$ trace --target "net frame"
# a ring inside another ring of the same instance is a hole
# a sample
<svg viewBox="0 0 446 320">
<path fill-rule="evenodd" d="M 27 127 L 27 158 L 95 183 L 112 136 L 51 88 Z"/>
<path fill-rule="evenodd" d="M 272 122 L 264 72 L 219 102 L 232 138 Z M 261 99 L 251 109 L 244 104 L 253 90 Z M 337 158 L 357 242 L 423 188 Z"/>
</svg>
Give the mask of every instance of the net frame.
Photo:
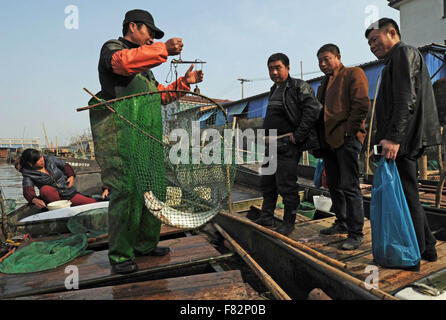
<svg viewBox="0 0 446 320">
<path fill-rule="evenodd" d="M 137 125 L 123 116 L 110 105 L 112 104 L 134 98 L 153 95 L 174 94 L 185 96 L 186 95 L 198 97 L 204 101 L 207 101 L 224 115 L 224 127 L 229 129 L 229 119 L 226 110 L 215 100 L 199 93 L 189 91 L 177 90 L 164 90 L 162 91 L 153 91 L 134 94 L 106 101 L 100 99 L 89 92 L 94 97 L 101 102 L 87 107 L 77 109 L 77 111 L 81 111 L 104 106 L 127 124 L 136 129 L 139 133 L 152 140 L 160 144 L 165 148 L 169 148 L 172 146 L 148 133 Z M 218 212 L 209 212 L 204 213 L 203 218 L 199 223 L 192 224 L 179 221 L 174 221 L 166 218 L 166 212 L 173 212 L 175 209 L 170 208 L 168 203 L 159 201 L 150 191 L 152 190 L 147 190 L 144 195 L 144 201 L 150 212 L 165 224 L 170 226 L 184 228 L 195 228 L 199 227 L 213 218 Z M 226 164 L 226 175 L 228 206 L 229 212 L 232 212 L 232 203 L 231 190 L 234 174 L 231 175 L 231 164 Z M 186 213 L 176 211 L 178 213 L 183 215 Z M 233 131 L 232 133 L 232 141 L 234 138 Z"/>
</svg>

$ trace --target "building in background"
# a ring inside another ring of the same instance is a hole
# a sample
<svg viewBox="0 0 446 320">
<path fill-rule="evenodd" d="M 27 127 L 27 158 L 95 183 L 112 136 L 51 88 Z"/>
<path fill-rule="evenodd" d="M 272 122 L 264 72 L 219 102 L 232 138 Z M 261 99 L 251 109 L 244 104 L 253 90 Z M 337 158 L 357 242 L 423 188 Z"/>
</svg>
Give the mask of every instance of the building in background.
<svg viewBox="0 0 446 320">
<path fill-rule="evenodd" d="M 391 7 L 400 11 L 400 25 L 402 36 L 402 40 L 406 43 L 414 46 L 419 47 L 434 43 L 442 44 L 446 44 L 446 0 L 388 0 Z"/>
</svg>

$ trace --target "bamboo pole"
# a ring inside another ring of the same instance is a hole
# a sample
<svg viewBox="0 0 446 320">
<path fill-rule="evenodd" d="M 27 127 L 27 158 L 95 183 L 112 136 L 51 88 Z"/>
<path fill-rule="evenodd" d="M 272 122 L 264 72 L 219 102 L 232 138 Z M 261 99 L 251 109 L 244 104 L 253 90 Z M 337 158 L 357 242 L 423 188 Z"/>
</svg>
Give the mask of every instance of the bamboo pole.
<svg viewBox="0 0 446 320">
<path fill-rule="evenodd" d="M 97 242 L 97 241 L 105 239 L 109 237 L 108 233 L 106 234 L 104 234 L 99 236 L 95 238 L 89 238 L 87 242 L 90 244 L 91 243 Z"/>
<path fill-rule="evenodd" d="M 3 195 L 1 189 L 0 192 L 0 204 L 2 223 L 2 230 L 0 239 L 1 241 L 5 241 L 6 240 L 8 236 L 7 223 L 7 216 L 6 209 L 4 203 Z"/>
<path fill-rule="evenodd" d="M 424 180 L 427 180 L 427 155 L 424 154 L 420 159 L 420 178 Z"/>
<path fill-rule="evenodd" d="M 352 276 L 338 269 L 331 266 L 311 255 L 304 252 L 298 250 L 291 246 L 287 245 L 292 249 L 299 255 L 300 255 L 305 259 L 311 261 L 327 271 L 327 273 L 335 274 L 335 275 L 352 284 L 358 286 L 380 299 L 385 300 L 399 300 L 399 299 L 389 294 L 388 293 L 377 288 L 372 287 L 368 285 L 363 281 Z"/>
<path fill-rule="evenodd" d="M 225 213 L 219 213 L 228 217 L 249 225 L 253 225 L 258 226 L 257 230 L 258 229 L 262 231 L 267 230 L 271 232 L 265 232 L 274 237 L 275 237 L 275 234 L 280 236 L 289 248 L 293 250 L 296 254 L 300 256 L 304 259 L 312 262 L 316 264 L 327 271 L 327 273 L 333 274 L 354 285 L 358 286 L 362 288 L 371 294 L 381 299 L 386 300 L 400 300 L 393 296 L 379 289 L 372 287 L 368 286 L 365 282 L 350 275 L 341 270 L 337 269 L 340 267 L 330 265 L 331 259 L 339 264 L 343 264 L 338 261 L 325 256 L 319 253 L 318 257 L 297 248 L 292 245 L 296 242 L 293 240 L 276 233 L 266 228 L 259 226 L 254 223 L 245 220 Z M 310 251 L 315 251 L 309 247 Z"/>
<path fill-rule="evenodd" d="M 3 261 L 14 253 L 15 253 L 16 249 L 17 248 L 14 248 L 2 257 L 0 259 L 0 263 L 3 262 Z"/>
<path fill-rule="evenodd" d="M 219 232 L 232 246 L 237 253 L 248 265 L 268 288 L 278 300 L 292 300 L 286 293 L 271 277 L 242 247 L 222 228 L 218 224 L 214 223 L 213 225 Z"/>
<path fill-rule="evenodd" d="M 228 213 L 220 212 L 220 214 L 224 216 L 245 224 L 250 226 L 258 230 L 286 243 L 295 248 L 303 251 L 310 255 L 311 255 L 322 261 L 326 262 L 326 263 L 338 268 L 342 269 L 346 269 L 347 265 L 337 260 L 331 258 L 305 245 L 274 231 L 259 225 L 245 218 L 242 218 Z"/>
<path fill-rule="evenodd" d="M 373 126 L 374 118 L 378 89 L 380 81 L 381 75 L 378 77 L 377 84 L 375 90 L 375 94 L 374 99 L 371 116 L 369 127 L 368 138 L 368 140 L 366 152 L 366 174 L 368 175 L 370 172 L 370 166 L 369 162 L 370 156 L 370 147 L 372 131 Z"/>
</svg>

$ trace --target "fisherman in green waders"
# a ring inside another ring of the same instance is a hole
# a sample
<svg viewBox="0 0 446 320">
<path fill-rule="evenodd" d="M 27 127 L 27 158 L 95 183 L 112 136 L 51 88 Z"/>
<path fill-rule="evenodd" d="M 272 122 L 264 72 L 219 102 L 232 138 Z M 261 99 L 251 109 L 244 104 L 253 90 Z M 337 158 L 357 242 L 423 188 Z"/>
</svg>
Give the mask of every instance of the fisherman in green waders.
<svg viewBox="0 0 446 320">
<path fill-rule="evenodd" d="M 95 149 L 96 159 L 102 170 L 102 181 L 111 188 L 111 196 L 108 213 L 109 225 L 109 258 L 113 272 L 122 274 L 134 272 L 139 269 L 134 261 L 135 256 L 145 255 L 162 256 L 169 253 L 169 248 L 158 246 L 161 222 L 145 208 L 142 196 L 137 190 L 136 181 L 139 177 L 130 168 L 137 166 L 150 173 L 151 187 L 159 199 L 165 198 L 165 181 L 163 165 L 163 147 L 155 142 L 151 142 L 152 146 L 140 148 L 150 156 L 143 161 L 139 160 L 131 144 L 142 137 L 135 134 L 135 130 L 106 108 L 102 106 L 90 110 L 90 120 Z M 126 13 L 123 25 L 123 37 L 106 42 L 101 49 L 99 65 L 99 77 L 102 91 L 96 95 L 103 100 L 108 100 L 140 93 L 167 90 L 177 90 L 190 91 L 190 85 L 201 82 L 203 78 L 203 71 L 193 71 L 193 64 L 183 77 L 166 87 L 156 81 L 150 69 L 167 61 L 168 56 L 174 56 L 181 53 L 183 47 L 182 38 L 173 38 L 164 43 L 153 41 L 163 37 L 165 33 L 156 27 L 152 16 L 149 12 L 142 10 L 133 10 Z M 166 104 L 181 97 L 181 94 L 150 94 L 143 103 L 128 104 L 117 102 L 112 105 L 117 112 L 133 122 L 141 125 L 153 137 L 162 140 L 162 127 L 161 104 Z M 90 105 L 100 103 L 94 98 L 89 101 Z"/>
</svg>

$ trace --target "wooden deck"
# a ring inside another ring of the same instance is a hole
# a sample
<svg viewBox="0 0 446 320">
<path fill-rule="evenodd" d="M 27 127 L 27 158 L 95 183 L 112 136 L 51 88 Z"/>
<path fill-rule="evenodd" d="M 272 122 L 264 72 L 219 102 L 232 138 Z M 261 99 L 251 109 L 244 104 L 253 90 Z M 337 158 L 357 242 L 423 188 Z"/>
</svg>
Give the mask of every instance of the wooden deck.
<svg viewBox="0 0 446 320">
<path fill-rule="evenodd" d="M 235 270 L 211 273 L 141 282 L 112 286 L 82 290 L 73 290 L 68 292 L 47 294 L 22 298 L 19 300 L 123 300 L 248 300 L 248 293 L 239 270 Z"/>
<path fill-rule="evenodd" d="M 343 271 L 354 277 L 363 281 L 371 274 L 365 270 L 368 266 L 375 265 L 373 261 L 371 231 L 370 220 L 365 219 L 365 224 L 363 229 L 364 235 L 364 241 L 358 249 L 350 251 L 339 249 L 340 244 L 348 235 L 320 235 L 319 231 L 324 228 L 331 226 L 336 218 L 331 218 L 309 221 L 303 221 L 305 217 L 301 218 L 297 221 L 295 230 L 288 237 L 305 245 L 329 257 L 337 260 L 346 264 L 347 268 Z M 437 248 L 438 260 L 435 262 L 429 262 L 421 260 L 420 272 L 415 272 L 398 269 L 391 269 L 378 266 L 379 278 L 379 289 L 391 294 L 413 282 L 417 281 L 445 268 L 446 264 L 446 243 L 442 241 L 437 240 Z M 276 209 L 276 217 L 281 215 L 280 211 Z"/>
<path fill-rule="evenodd" d="M 65 280 L 69 274 L 65 273 L 66 265 L 73 265 L 77 267 L 79 272 L 79 285 L 81 288 L 84 283 L 94 281 L 96 286 L 102 283 L 111 282 L 126 278 L 126 275 L 118 275 L 112 274 L 108 258 L 108 250 L 105 250 L 91 253 L 76 259 L 65 265 L 51 270 L 28 274 L 20 274 L 14 275 L 0 274 L 0 299 L 53 291 L 58 291 L 65 288 Z M 151 270 L 160 270 L 190 262 L 199 261 L 208 258 L 217 257 L 221 255 L 203 236 L 191 236 L 162 241 L 161 240 L 160 245 L 170 247 L 171 251 L 168 255 L 161 257 L 148 256 L 142 257 L 137 257 L 135 260 L 141 272 L 147 273 Z"/>
</svg>

